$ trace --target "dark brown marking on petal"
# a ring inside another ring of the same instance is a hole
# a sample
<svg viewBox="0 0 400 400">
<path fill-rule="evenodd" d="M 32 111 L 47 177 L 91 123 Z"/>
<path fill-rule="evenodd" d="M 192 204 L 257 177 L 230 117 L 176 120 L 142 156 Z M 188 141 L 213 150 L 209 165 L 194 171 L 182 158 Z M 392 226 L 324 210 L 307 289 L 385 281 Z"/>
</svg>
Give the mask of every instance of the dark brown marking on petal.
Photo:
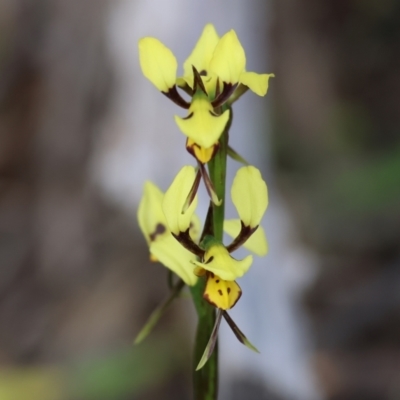
<svg viewBox="0 0 400 400">
<path fill-rule="evenodd" d="M 168 92 L 162 92 L 162 93 L 176 104 L 181 107 L 185 109 L 189 109 L 190 105 L 179 93 L 175 84 L 173 87 L 168 90 Z"/>
<path fill-rule="evenodd" d="M 225 83 L 224 81 L 223 85 L 223 89 L 219 96 L 214 100 L 212 102 L 213 108 L 217 108 L 224 104 L 231 96 L 236 89 L 238 85 L 239 84 Z"/>
<path fill-rule="evenodd" d="M 221 281 L 218 279 L 216 279 L 216 283 L 219 283 Z"/>
<path fill-rule="evenodd" d="M 231 288 L 228 287 L 227 291 L 228 295 L 231 291 Z"/>
<path fill-rule="evenodd" d="M 208 95 L 203 82 L 199 73 L 196 68 L 192 65 L 193 75 L 194 79 L 193 90 L 195 94 L 198 89 L 199 89 L 204 93 L 207 95 Z"/>
<path fill-rule="evenodd" d="M 258 226 L 258 224 L 256 227 L 252 228 L 249 226 L 245 226 L 242 220 L 241 223 L 241 230 L 239 234 L 233 241 L 230 245 L 226 246 L 226 248 L 230 254 L 246 242 L 253 233 L 257 230 Z"/>
<path fill-rule="evenodd" d="M 203 71 L 200 71 L 199 75 L 203 76 L 207 76 L 207 71 L 205 70 L 201 70 Z"/>
<path fill-rule="evenodd" d="M 182 119 L 186 120 L 190 119 L 193 115 L 193 112 L 192 112 L 186 117 Z"/>
<path fill-rule="evenodd" d="M 205 263 L 206 264 L 208 264 L 213 261 L 214 257 L 215 256 L 211 256 Z M 212 278 L 214 278 L 214 274 L 212 272 L 211 275 L 212 273 Z"/>
<path fill-rule="evenodd" d="M 157 223 L 155 231 L 151 234 L 149 235 L 150 241 L 154 241 L 157 237 L 158 236 L 162 234 L 166 231 L 166 227 L 163 224 L 159 223 Z"/>
<path fill-rule="evenodd" d="M 213 302 L 211 301 L 208 294 L 206 292 L 205 294 L 204 292 L 203 297 L 207 302 L 216 307 L 218 306 Z"/>
<path fill-rule="evenodd" d="M 218 293 L 222 296 L 223 295 L 222 290 L 218 290 Z"/>
<path fill-rule="evenodd" d="M 211 279 L 212 278 L 216 277 L 215 276 L 214 273 L 210 272 Z"/>
</svg>

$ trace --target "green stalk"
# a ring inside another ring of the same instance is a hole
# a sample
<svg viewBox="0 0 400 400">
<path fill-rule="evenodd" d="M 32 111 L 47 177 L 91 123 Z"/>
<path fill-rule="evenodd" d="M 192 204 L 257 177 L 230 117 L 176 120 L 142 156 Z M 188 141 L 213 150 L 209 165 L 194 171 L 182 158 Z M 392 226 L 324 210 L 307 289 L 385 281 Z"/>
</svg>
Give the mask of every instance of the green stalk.
<svg viewBox="0 0 400 400">
<path fill-rule="evenodd" d="M 208 303 L 203 299 L 203 295 L 206 283 L 205 279 L 199 279 L 198 283 L 192 288 L 192 295 L 199 318 L 198 323 L 194 353 L 193 367 L 194 373 L 194 400 L 216 400 L 218 397 L 218 343 L 216 343 L 213 354 L 201 370 L 195 371 L 197 365 L 202 356 L 212 332 L 216 319 L 216 315 L 215 308 Z M 222 241 L 223 235 L 223 228 L 225 205 L 225 194 L 226 172 L 228 141 L 228 130 L 230 125 L 229 123 L 220 139 L 220 146 L 218 152 L 208 164 L 210 177 L 216 192 L 219 199 L 222 199 L 222 203 L 219 207 L 213 204 L 213 219 L 212 223 L 215 238 Z"/>
</svg>

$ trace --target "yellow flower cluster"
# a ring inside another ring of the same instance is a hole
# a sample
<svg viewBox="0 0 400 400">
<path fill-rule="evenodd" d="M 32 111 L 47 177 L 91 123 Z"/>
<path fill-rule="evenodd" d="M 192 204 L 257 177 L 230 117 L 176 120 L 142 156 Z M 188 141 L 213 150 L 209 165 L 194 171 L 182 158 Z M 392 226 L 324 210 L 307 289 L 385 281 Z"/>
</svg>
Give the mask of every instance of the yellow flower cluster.
<svg viewBox="0 0 400 400">
<path fill-rule="evenodd" d="M 188 111 L 186 118 L 174 116 L 179 129 L 188 137 L 186 147 L 198 161 L 198 169 L 187 165 L 180 170 L 165 194 L 153 183 L 146 182 L 143 197 L 139 205 L 138 218 L 140 227 L 148 243 L 152 260 L 160 262 L 176 274 L 189 286 L 195 285 L 200 276 L 207 279 L 204 295 L 204 299 L 223 311 L 232 308 L 241 296 L 241 289 L 235 281 L 248 271 L 254 258 L 250 255 L 241 260 L 234 259 L 230 254 L 242 245 L 257 255 L 264 256 L 268 250 L 265 235 L 260 223 L 268 204 L 267 187 L 258 169 L 252 166 L 244 166 L 238 170 L 231 187 L 231 197 L 240 218 L 223 222 L 225 232 L 233 238 L 232 243 L 226 246 L 211 235 L 200 236 L 200 222 L 195 213 L 198 201 L 197 190 L 202 177 L 212 202 L 217 206 L 221 205 L 204 165 L 210 161 L 219 150 L 219 140 L 231 118 L 230 105 L 248 88 L 260 96 L 267 94 L 268 80 L 273 74 L 258 74 L 246 71 L 246 60 L 244 51 L 234 31 L 230 31 L 219 38 L 212 24 L 207 24 L 192 53 L 183 65 L 184 72 L 182 77 L 177 77 L 177 61 L 172 52 L 157 39 L 149 37 L 141 39 L 139 43 L 140 62 L 143 73 L 163 94 Z M 179 94 L 178 87 L 191 96 L 189 103 Z"/>
</svg>

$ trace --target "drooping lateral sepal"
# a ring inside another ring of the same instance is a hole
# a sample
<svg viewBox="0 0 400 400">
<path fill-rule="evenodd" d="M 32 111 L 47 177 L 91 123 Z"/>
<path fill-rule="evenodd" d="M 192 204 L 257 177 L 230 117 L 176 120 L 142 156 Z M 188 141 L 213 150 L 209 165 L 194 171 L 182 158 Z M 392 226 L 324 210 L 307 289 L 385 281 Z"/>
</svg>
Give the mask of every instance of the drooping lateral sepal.
<svg viewBox="0 0 400 400">
<path fill-rule="evenodd" d="M 152 331 L 166 310 L 173 301 L 180 293 L 184 286 L 184 282 L 180 279 L 171 289 L 171 291 L 167 298 L 153 311 L 140 331 L 134 340 L 134 345 L 140 344 Z"/>
<path fill-rule="evenodd" d="M 243 344 L 248 348 L 253 351 L 257 353 L 260 353 L 258 349 L 252 344 L 238 327 L 226 311 L 224 311 L 223 314 L 224 319 L 225 319 L 229 326 L 232 330 L 239 342 Z"/>
<path fill-rule="evenodd" d="M 218 309 L 216 313 L 216 318 L 214 326 L 208 342 L 205 349 L 203 354 L 196 368 L 196 371 L 200 370 L 207 362 L 211 356 L 215 347 L 216 342 L 217 342 L 219 327 L 222 317 L 222 313 L 224 312 L 220 309 Z"/>
<path fill-rule="evenodd" d="M 204 184 L 205 184 L 206 190 L 211 200 L 216 206 L 220 206 L 222 204 L 222 200 L 220 199 L 219 199 L 213 184 L 204 165 L 200 163 L 199 164 L 199 168 L 202 175 Z"/>
<path fill-rule="evenodd" d="M 239 215 L 240 219 L 246 227 L 255 228 L 260 224 L 263 214 L 264 214 L 268 204 L 268 195 L 266 183 L 262 178 L 260 171 L 256 168 L 252 166 L 248 166 L 238 169 L 231 188 L 231 197 Z"/>
<path fill-rule="evenodd" d="M 169 234 L 155 241 L 150 244 L 150 252 L 156 259 L 182 279 L 188 286 L 192 286 L 196 284 L 197 278 L 194 272 L 193 262 L 197 259 L 195 255 L 184 247 L 169 233 Z"/>
</svg>

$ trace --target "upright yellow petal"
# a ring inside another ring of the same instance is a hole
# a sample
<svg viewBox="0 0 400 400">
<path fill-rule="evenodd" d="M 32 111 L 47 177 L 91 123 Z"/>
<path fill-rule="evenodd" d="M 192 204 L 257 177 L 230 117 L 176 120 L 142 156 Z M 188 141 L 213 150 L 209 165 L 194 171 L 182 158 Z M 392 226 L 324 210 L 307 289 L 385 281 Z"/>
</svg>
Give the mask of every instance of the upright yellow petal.
<svg viewBox="0 0 400 400">
<path fill-rule="evenodd" d="M 148 244 L 159 235 L 163 234 L 167 229 L 165 217 L 162 208 L 162 202 L 164 195 L 160 189 L 150 181 L 146 181 L 144 188 L 144 193 L 139 205 L 137 216 L 140 228 L 145 237 Z"/>
<path fill-rule="evenodd" d="M 223 280 L 219 277 L 211 273 L 207 276 L 207 281 L 203 297 L 210 303 L 216 307 L 225 310 L 232 308 L 237 302 L 241 296 L 242 292 L 240 286 L 234 281 L 227 281 Z"/>
<path fill-rule="evenodd" d="M 238 83 L 240 78 L 241 73 L 245 70 L 246 60 L 244 50 L 234 30 L 230 30 L 221 38 L 216 47 L 212 58 L 210 62 L 210 71 L 218 76 L 222 82 L 234 84 Z"/>
<path fill-rule="evenodd" d="M 189 116 L 185 118 L 181 118 L 175 115 L 175 120 L 182 133 L 191 139 L 200 146 L 204 148 L 209 148 L 214 145 L 222 134 L 229 119 L 230 112 L 228 109 L 222 114 L 218 116 L 212 115 L 213 107 L 207 97 L 205 95 L 194 98 L 189 109 Z"/>
<path fill-rule="evenodd" d="M 259 225 L 262 217 L 268 205 L 268 196 L 266 183 L 262 178 L 260 171 L 256 168 L 252 166 L 247 166 L 239 169 L 234 179 L 231 190 L 231 196 L 240 218 L 244 225 L 253 228 Z"/>
<path fill-rule="evenodd" d="M 155 85 L 157 89 L 163 92 L 166 92 L 175 85 L 177 69 L 177 61 L 171 50 L 168 48 L 157 39 L 150 37 L 144 37 L 139 42 L 139 56 L 141 68 L 144 75 L 151 82 Z"/>
<path fill-rule="evenodd" d="M 247 271 L 251 265 L 253 260 L 252 256 L 250 255 L 241 260 L 237 260 L 233 258 L 222 244 L 220 245 L 212 245 L 205 253 L 203 262 L 193 261 L 195 265 L 215 274 L 223 279 L 223 280 L 232 281 L 239 277 L 243 276 Z"/>
<path fill-rule="evenodd" d="M 246 86 L 255 93 L 260 96 L 265 96 L 268 90 L 268 86 L 269 78 L 274 77 L 274 74 L 258 74 L 254 72 L 243 72 L 240 76 L 240 83 Z"/>
<path fill-rule="evenodd" d="M 194 272 L 193 260 L 197 257 L 184 248 L 169 232 L 169 234 L 150 244 L 150 251 L 153 256 L 166 267 L 168 268 L 181 278 L 187 285 L 192 286 L 197 282 L 197 277 Z"/>
<path fill-rule="evenodd" d="M 243 245 L 243 247 L 260 257 L 265 256 L 268 252 L 268 244 L 263 227 L 260 225 L 257 229 Z M 229 220 L 224 220 L 224 230 L 227 234 L 233 238 L 237 237 L 241 229 L 241 221 L 238 219 L 233 219 Z"/>
<path fill-rule="evenodd" d="M 183 208 L 191 188 L 194 182 L 196 173 L 194 167 L 190 166 L 184 166 L 179 172 L 166 192 L 162 204 L 162 208 L 169 228 L 171 232 L 177 235 L 181 232 L 185 232 L 190 226 L 193 214 L 197 206 L 197 194 L 189 207 L 183 213 Z"/>
<path fill-rule="evenodd" d="M 213 25 L 208 23 L 204 28 L 204 29 L 197 43 L 192 52 L 183 65 L 185 77 L 190 77 L 190 82 L 186 82 L 193 88 L 193 77 L 192 66 L 194 66 L 202 75 L 208 71 L 209 65 L 214 51 L 219 41 L 219 37 Z"/>
</svg>

